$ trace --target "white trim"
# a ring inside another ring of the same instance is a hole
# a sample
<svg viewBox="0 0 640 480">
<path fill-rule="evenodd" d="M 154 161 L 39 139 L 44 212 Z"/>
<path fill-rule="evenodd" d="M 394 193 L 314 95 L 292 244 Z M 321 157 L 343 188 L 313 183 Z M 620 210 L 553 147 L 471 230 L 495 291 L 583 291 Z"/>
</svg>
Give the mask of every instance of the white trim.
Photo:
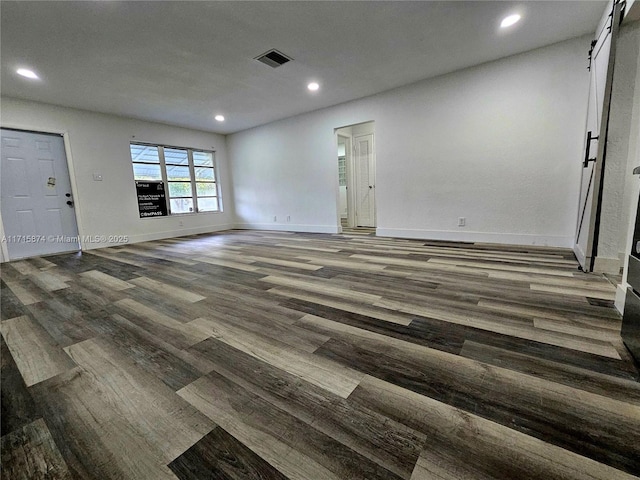
<svg viewBox="0 0 640 480">
<path fill-rule="evenodd" d="M 595 256 L 593 272 L 598 273 L 619 274 L 621 265 L 619 257 L 612 258 Z"/>
<path fill-rule="evenodd" d="M 86 248 L 82 240 L 84 233 L 84 228 L 82 224 L 81 206 L 77 200 L 79 197 L 75 170 L 71 150 L 71 145 L 68 132 L 62 133 L 70 181 L 71 190 L 73 201 L 74 210 L 78 232 L 80 238 L 79 243 L 81 250 Z"/>
<path fill-rule="evenodd" d="M 248 230 L 262 230 L 285 231 L 307 233 L 320 233 L 337 234 L 339 229 L 337 225 L 302 225 L 290 224 L 268 223 L 241 223 L 234 225 L 234 228 Z"/>
<path fill-rule="evenodd" d="M 614 305 L 615 307 L 621 315 L 624 313 L 624 309 L 626 298 L 626 291 L 627 285 L 618 284 L 616 289 L 616 293 Z"/>
<path fill-rule="evenodd" d="M 345 139 L 345 166 L 346 188 L 347 214 L 346 218 L 348 227 L 353 227 L 354 220 L 353 217 L 353 209 L 354 201 L 352 197 L 354 190 L 352 183 L 352 169 L 353 171 L 352 162 L 352 136 L 344 134 L 338 133 L 338 129 L 336 129 L 336 146 L 340 138 Z M 338 232 L 342 233 L 342 212 L 340 212 L 340 195 L 339 191 L 340 187 L 338 179 L 337 198 L 337 214 Z"/>
<path fill-rule="evenodd" d="M 576 244 L 574 239 L 574 241 L 573 250 L 577 260 L 580 265 L 586 265 L 588 260 L 580 245 L 577 242 Z"/>
<path fill-rule="evenodd" d="M 2 241 L 1 243 L 0 241 L 0 261 L 1 263 L 8 262 L 9 260 L 7 242 Z M 0 213 L 0 234 L 1 238 L 5 238 L 5 236 L 2 219 L 1 212 Z"/>
<path fill-rule="evenodd" d="M 517 245 L 527 245 L 548 246 L 566 248 L 571 248 L 573 245 L 573 236 L 563 236 L 528 234 L 498 233 L 484 232 L 462 232 L 450 230 L 429 230 L 407 229 L 399 229 L 378 227 L 376 230 L 376 236 L 432 240 L 437 240 L 471 242 L 490 243 Z"/>
<path fill-rule="evenodd" d="M 221 224 L 223 225 L 211 226 L 205 226 L 160 232 L 150 233 L 152 234 L 128 235 L 130 241 L 126 243 L 93 243 L 85 250 L 91 250 L 100 248 L 111 247 L 119 245 L 123 245 L 171 238 L 175 238 L 197 234 L 212 233 L 234 229 L 233 224 Z"/>
</svg>

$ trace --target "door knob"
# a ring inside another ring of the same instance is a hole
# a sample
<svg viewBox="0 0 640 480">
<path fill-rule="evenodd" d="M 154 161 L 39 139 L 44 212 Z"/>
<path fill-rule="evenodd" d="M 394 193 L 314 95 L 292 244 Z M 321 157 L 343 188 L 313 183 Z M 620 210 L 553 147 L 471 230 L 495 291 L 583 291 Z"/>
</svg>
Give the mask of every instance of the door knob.
<svg viewBox="0 0 640 480">
<path fill-rule="evenodd" d="M 73 205 L 73 202 L 69 200 L 69 201 L 66 202 L 66 204 L 70 207 L 74 206 Z"/>
<path fill-rule="evenodd" d="M 71 198 L 71 193 L 66 193 L 65 196 L 69 198 L 70 196 Z"/>
<path fill-rule="evenodd" d="M 369 188 L 370 189 L 374 188 L 370 185 Z"/>
</svg>

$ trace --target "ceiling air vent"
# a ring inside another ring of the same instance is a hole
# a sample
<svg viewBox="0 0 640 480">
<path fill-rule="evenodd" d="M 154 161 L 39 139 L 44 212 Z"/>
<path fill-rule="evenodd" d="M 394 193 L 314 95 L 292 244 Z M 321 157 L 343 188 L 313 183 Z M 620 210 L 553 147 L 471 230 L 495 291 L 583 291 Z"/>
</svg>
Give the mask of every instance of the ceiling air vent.
<svg viewBox="0 0 640 480">
<path fill-rule="evenodd" d="M 255 59 L 271 67 L 276 68 L 292 60 L 292 58 L 288 57 L 280 52 L 274 49 L 273 49 L 255 58 Z"/>
</svg>

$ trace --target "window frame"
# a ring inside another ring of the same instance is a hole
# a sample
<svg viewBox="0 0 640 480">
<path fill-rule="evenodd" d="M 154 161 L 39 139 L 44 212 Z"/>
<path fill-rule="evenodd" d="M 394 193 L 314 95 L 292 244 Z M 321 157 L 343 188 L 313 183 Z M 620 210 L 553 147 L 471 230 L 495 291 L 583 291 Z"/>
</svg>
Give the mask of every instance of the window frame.
<svg viewBox="0 0 640 480">
<path fill-rule="evenodd" d="M 161 177 L 161 179 L 166 188 L 165 193 L 165 199 L 168 216 L 196 215 L 201 214 L 217 214 L 223 212 L 223 208 L 222 195 L 216 158 L 216 151 L 199 148 L 184 147 L 136 141 L 129 141 L 129 154 L 132 166 L 134 183 L 141 180 L 136 179 L 134 164 L 157 164 L 154 162 L 138 162 L 134 160 L 131 154 L 131 146 L 136 145 L 146 147 L 152 147 L 157 148 Z M 187 152 L 187 159 L 190 178 L 189 179 L 191 190 L 191 197 L 171 197 L 169 189 L 169 184 L 165 154 L 165 148 L 169 149 L 182 150 Z M 217 210 L 205 210 L 201 211 L 198 206 L 197 181 L 195 173 L 195 166 L 193 156 L 193 152 L 199 152 L 211 154 L 213 164 L 202 168 L 211 168 L 213 171 L 213 182 L 204 182 L 207 183 L 213 183 L 215 187 L 215 195 L 200 196 L 203 198 L 215 198 L 217 201 Z M 193 203 L 193 211 L 175 213 L 171 211 L 171 198 L 175 199 L 184 198 L 191 198 Z M 163 218 L 161 217 L 146 217 L 149 218 Z"/>
</svg>

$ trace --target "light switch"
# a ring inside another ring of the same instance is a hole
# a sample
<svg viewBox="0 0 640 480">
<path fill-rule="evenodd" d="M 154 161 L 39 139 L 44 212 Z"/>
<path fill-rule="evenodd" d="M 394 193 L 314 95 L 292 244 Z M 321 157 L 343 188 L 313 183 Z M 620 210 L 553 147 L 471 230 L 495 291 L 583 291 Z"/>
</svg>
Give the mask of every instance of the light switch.
<svg viewBox="0 0 640 480">
<path fill-rule="evenodd" d="M 93 176 L 93 180 L 96 181 L 103 181 L 103 176 L 102 174 L 94 173 Z"/>
</svg>

